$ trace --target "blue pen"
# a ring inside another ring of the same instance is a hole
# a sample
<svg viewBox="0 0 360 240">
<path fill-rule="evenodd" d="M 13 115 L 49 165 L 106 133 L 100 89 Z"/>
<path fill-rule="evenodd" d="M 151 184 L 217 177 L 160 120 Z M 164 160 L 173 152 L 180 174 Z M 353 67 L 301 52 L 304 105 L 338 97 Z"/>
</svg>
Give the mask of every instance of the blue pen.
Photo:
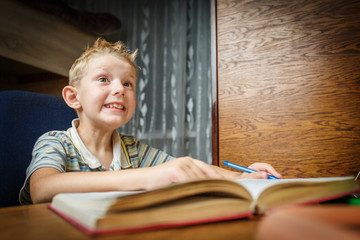
<svg viewBox="0 0 360 240">
<path fill-rule="evenodd" d="M 223 161 L 223 164 L 226 166 L 228 166 L 235 169 L 245 172 L 249 173 L 256 172 L 256 170 L 244 167 L 227 161 Z M 276 177 L 271 175 L 268 175 L 268 179 L 280 179 Z"/>
</svg>

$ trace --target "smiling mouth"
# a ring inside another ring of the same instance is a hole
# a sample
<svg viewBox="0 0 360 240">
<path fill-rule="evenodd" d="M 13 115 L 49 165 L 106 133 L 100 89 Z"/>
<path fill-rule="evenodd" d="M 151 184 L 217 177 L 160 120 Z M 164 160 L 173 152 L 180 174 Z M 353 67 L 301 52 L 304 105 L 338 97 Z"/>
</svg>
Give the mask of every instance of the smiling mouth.
<svg viewBox="0 0 360 240">
<path fill-rule="evenodd" d="M 108 108 L 112 108 L 122 110 L 126 109 L 125 108 L 123 105 L 119 104 L 106 104 L 105 107 Z"/>
</svg>

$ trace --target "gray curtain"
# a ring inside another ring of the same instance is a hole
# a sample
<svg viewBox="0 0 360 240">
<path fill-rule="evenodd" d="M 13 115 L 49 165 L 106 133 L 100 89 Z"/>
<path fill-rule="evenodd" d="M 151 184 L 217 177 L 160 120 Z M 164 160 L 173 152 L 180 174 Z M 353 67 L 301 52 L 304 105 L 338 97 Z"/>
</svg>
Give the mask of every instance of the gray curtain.
<svg viewBox="0 0 360 240">
<path fill-rule="evenodd" d="M 117 0 L 97 1 L 67 1 L 71 6 L 94 12 L 107 12 L 116 16 L 122 21 L 122 28 L 106 37 L 109 41 L 123 41 L 131 51 L 138 49 L 139 53 L 136 64 L 141 67 L 138 77 L 137 86 L 137 96 L 138 102 L 137 109 L 131 121 L 119 129 L 120 133 L 133 135 L 140 140 L 166 152 L 176 157 L 189 156 L 211 163 L 212 159 L 211 146 L 211 120 L 210 37 L 210 0 L 144 0 L 122 1 Z"/>
</svg>

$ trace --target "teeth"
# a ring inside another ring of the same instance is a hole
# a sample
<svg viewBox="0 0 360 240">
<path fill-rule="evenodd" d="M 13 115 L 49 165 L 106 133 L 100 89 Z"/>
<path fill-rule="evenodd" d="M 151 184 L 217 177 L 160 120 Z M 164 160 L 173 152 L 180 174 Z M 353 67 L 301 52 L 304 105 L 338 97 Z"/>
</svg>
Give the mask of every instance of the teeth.
<svg viewBox="0 0 360 240">
<path fill-rule="evenodd" d="M 118 109 L 123 110 L 124 108 L 122 105 L 118 104 L 109 104 L 105 106 L 108 108 L 114 108 Z"/>
</svg>

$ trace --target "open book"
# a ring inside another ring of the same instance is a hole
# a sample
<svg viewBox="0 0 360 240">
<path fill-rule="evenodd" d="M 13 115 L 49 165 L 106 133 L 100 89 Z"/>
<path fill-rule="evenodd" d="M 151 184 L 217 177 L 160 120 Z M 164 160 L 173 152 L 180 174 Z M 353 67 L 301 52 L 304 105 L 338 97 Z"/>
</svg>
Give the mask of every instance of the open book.
<svg viewBox="0 0 360 240">
<path fill-rule="evenodd" d="M 151 191 L 84 193 L 57 194 L 48 207 L 84 231 L 89 234 L 101 234 L 137 231 L 173 227 L 190 225 L 248 217 L 254 214 L 262 214 L 271 209 L 293 205 L 301 205 L 324 201 L 336 198 L 360 191 L 359 185 L 355 182 L 353 177 L 336 177 L 330 178 L 282 179 L 277 180 L 259 179 L 241 179 L 234 181 L 215 179 L 202 180 L 170 185 L 162 188 Z"/>
</svg>

